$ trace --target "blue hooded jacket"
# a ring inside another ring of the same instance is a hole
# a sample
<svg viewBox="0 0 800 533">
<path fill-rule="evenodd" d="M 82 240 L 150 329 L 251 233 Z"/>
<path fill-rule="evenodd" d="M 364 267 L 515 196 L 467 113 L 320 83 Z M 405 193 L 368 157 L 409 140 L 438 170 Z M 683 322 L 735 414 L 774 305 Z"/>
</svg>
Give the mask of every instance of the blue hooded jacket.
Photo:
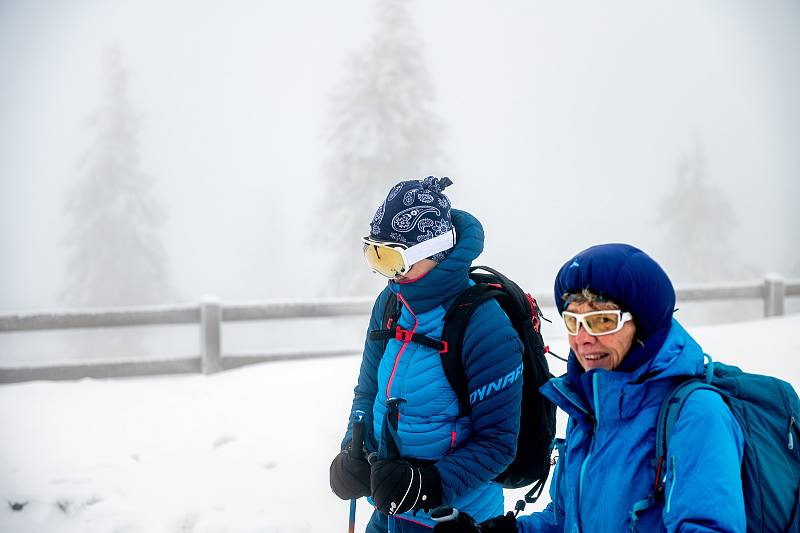
<svg viewBox="0 0 800 533">
<path fill-rule="evenodd" d="M 445 376 L 437 350 L 419 344 L 390 339 L 384 348 L 382 341 L 366 340 L 352 408 L 367 413 L 367 448 L 374 451 L 386 450 L 386 442 L 379 442 L 386 418 L 386 400 L 400 397 L 406 401 L 400 405 L 398 431 L 400 452 L 403 457 L 434 462 L 442 482 L 443 500 L 482 521 L 503 512 L 503 498 L 501 486 L 492 480 L 513 460 L 519 428 L 519 409 L 521 397 L 521 379 L 509 380 L 503 379 L 511 374 L 518 376 L 521 364 L 522 344 L 509 319 L 495 301 L 488 301 L 475 310 L 465 333 L 463 359 L 470 394 L 500 380 L 505 386 L 483 396 L 472 404 L 470 415 L 460 417 L 457 397 Z M 436 339 L 441 339 L 444 314 L 455 296 L 471 284 L 468 274 L 472 261 L 482 252 L 484 238 L 482 226 L 471 214 L 454 209 L 451 213 L 457 237 L 456 245 L 445 259 L 425 276 L 407 283 L 389 282 L 387 288 L 378 296 L 372 312 L 369 330 L 382 329 L 383 312 L 391 290 L 403 305 L 398 322 L 402 328 Z M 399 516 L 431 527 L 435 524 L 424 511 Z M 349 428 L 343 446 L 351 439 Z"/>
<path fill-rule="evenodd" d="M 653 489 L 656 475 L 655 454 L 655 425 L 663 399 L 672 386 L 687 377 L 703 375 L 704 351 L 673 317 L 674 291 L 664 271 L 644 253 L 628 245 L 612 244 L 589 248 L 564 265 L 556 278 L 556 304 L 561 313 L 566 306 L 561 295 L 587 288 L 610 299 L 633 314 L 638 341 L 618 369 L 584 372 L 571 350 L 567 375 L 553 379 L 542 387 L 542 393 L 570 416 L 564 441 L 550 487 L 551 502 L 544 511 L 517 519 L 519 532 L 616 532 L 637 530 L 644 532 L 744 532 L 746 527 L 740 471 L 744 444 L 741 428 L 720 396 L 712 391 L 697 391 L 689 397 L 673 430 L 668 449 L 664 500 L 636 515 L 632 514 L 635 503 L 648 498 Z M 635 360 L 625 369 L 624 365 L 630 356 Z"/>
</svg>

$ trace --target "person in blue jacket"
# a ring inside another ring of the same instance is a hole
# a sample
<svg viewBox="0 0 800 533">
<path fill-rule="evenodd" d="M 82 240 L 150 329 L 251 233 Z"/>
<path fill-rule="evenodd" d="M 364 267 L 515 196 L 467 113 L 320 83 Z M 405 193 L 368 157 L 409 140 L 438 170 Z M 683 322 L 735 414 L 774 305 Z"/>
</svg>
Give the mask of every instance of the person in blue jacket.
<svg viewBox="0 0 800 533">
<path fill-rule="evenodd" d="M 550 486 L 551 501 L 545 510 L 516 518 L 510 514 L 483 521 L 462 514 L 455 520 L 438 525 L 435 533 L 586 532 L 746 532 L 746 524 L 741 476 L 744 441 L 742 430 L 719 394 L 704 389 L 690 394 L 672 431 L 666 464 L 661 465 L 661 475 L 666 476 L 663 498 L 650 498 L 657 476 L 654 461 L 656 420 L 665 395 L 678 381 L 703 374 L 704 351 L 674 318 L 675 292 L 667 275 L 657 263 L 640 249 L 624 244 L 604 244 L 588 248 L 568 260 L 560 269 L 555 280 L 556 305 L 566 325 L 570 349 L 567 373 L 544 384 L 541 392 L 569 415 L 566 434 Z"/>
<path fill-rule="evenodd" d="M 441 504 L 453 505 L 484 521 L 503 511 L 502 487 L 492 480 L 513 460 L 519 428 L 522 344 L 508 317 L 494 300 L 484 302 L 474 313 L 465 332 L 462 359 L 470 392 L 512 374 L 513 380 L 503 379 L 504 387 L 474 400 L 468 415 L 460 415 L 457 395 L 449 385 L 442 366 L 438 348 L 412 341 L 412 333 L 440 341 L 444 314 L 452 300 L 472 283 L 468 276 L 470 265 L 483 250 L 484 234 L 480 222 L 467 212 L 453 209 L 442 190 L 452 183 L 450 179 L 429 177 L 422 180 L 407 180 L 394 185 L 376 212 L 368 236 L 361 240 L 368 267 L 388 278 L 387 287 L 377 296 L 370 319 L 369 332 L 388 328 L 382 323 L 389 295 L 395 293 L 400 311 L 397 323 L 389 325 L 397 334 L 387 341 L 367 337 L 350 415 L 362 411 L 366 416 L 365 455 L 371 460 L 353 459 L 349 453 L 352 437 L 352 422 L 342 442 L 342 449 L 330 466 L 330 487 L 343 500 L 369 496 L 376 509 L 366 529 L 368 533 L 385 532 L 390 526 L 392 533 L 431 531 L 435 524 L 427 511 Z"/>
</svg>

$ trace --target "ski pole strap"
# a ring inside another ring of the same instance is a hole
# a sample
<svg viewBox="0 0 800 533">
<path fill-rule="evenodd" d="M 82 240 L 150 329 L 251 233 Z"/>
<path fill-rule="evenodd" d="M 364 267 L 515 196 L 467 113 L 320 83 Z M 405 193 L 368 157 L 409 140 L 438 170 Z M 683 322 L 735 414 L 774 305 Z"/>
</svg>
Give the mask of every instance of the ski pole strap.
<svg viewBox="0 0 800 533">
<path fill-rule="evenodd" d="M 390 398 L 387 402 L 386 418 L 384 419 L 383 430 L 383 438 L 386 448 L 385 459 L 396 459 L 401 457 L 400 448 L 400 442 L 397 430 L 398 426 L 399 412 L 399 405 L 407 400 L 399 398 Z"/>
<path fill-rule="evenodd" d="M 432 348 L 440 352 L 446 352 L 448 347 L 446 342 L 406 330 L 396 325 L 394 328 L 378 330 L 371 330 L 368 335 L 370 340 L 382 340 L 387 341 L 391 339 L 395 339 L 402 342 L 413 342 L 428 347 Z"/>
</svg>

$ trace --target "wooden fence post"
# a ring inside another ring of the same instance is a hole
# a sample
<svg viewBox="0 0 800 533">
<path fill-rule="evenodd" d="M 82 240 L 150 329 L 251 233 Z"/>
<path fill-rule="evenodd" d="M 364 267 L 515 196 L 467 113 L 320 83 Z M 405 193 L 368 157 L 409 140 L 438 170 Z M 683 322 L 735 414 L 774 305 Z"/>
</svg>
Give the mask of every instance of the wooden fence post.
<svg viewBox="0 0 800 533">
<path fill-rule="evenodd" d="M 204 296 L 200 302 L 200 333 L 201 367 L 203 374 L 210 374 L 222 371 L 221 356 L 221 308 L 219 300 L 216 296 Z"/>
<path fill-rule="evenodd" d="M 785 283 L 783 278 L 776 274 L 768 274 L 765 279 L 764 290 L 764 317 L 780 316 L 785 314 Z"/>
</svg>

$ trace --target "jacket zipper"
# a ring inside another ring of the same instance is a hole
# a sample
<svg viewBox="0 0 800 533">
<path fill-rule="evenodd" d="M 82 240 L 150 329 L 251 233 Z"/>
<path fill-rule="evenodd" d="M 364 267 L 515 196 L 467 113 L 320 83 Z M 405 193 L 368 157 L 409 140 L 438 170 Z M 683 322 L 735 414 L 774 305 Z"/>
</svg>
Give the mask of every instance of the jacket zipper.
<svg viewBox="0 0 800 533">
<path fill-rule="evenodd" d="M 387 382 L 386 397 L 388 399 L 392 398 L 391 389 L 393 381 L 403 353 L 410 342 L 410 340 L 405 340 L 399 350 L 395 358 L 393 369 Z M 413 312 L 408 304 L 398 291 L 397 297 L 408 310 L 414 318 L 414 326 L 410 333 L 415 333 L 419 323 L 416 314 Z M 398 321 L 399 323 L 399 316 Z"/>
<path fill-rule="evenodd" d="M 593 392 L 594 414 L 592 437 L 590 448 L 580 468 L 579 480 L 578 503 L 577 507 L 578 511 L 578 529 L 582 531 L 581 516 L 581 507 L 584 477 L 586 469 L 593 454 L 596 440 L 596 436 L 600 421 L 598 401 L 599 397 L 599 374 L 595 373 L 592 377 L 593 383 Z"/>
</svg>

